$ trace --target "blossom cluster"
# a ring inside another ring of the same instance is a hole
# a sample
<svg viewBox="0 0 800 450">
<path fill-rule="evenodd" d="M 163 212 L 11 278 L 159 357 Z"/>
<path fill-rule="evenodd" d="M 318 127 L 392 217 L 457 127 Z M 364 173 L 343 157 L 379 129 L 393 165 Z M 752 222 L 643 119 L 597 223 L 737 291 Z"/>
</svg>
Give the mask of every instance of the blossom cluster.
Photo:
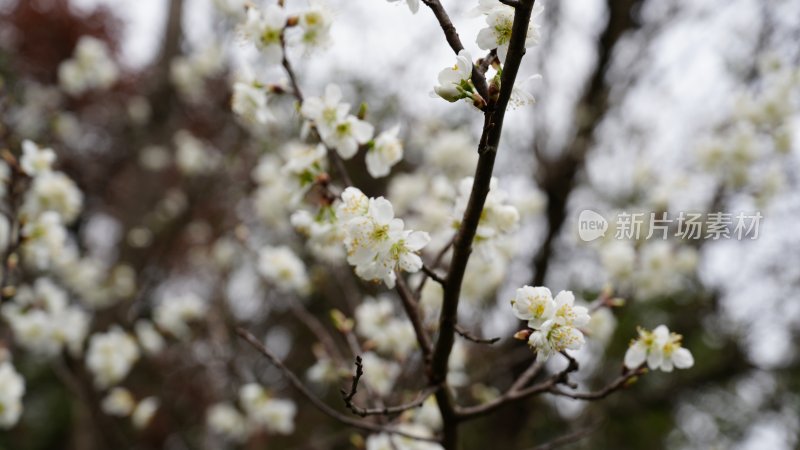
<svg viewBox="0 0 800 450">
<path fill-rule="evenodd" d="M 665 325 L 661 325 L 650 331 L 643 328 L 638 328 L 638 337 L 632 341 L 624 357 L 624 365 L 630 369 L 635 369 L 645 364 L 652 370 L 659 369 L 665 372 L 671 372 L 673 368 L 686 369 L 694 366 L 694 359 L 690 351 L 682 346 L 682 336 L 669 330 Z"/>
<path fill-rule="evenodd" d="M 574 306 L 575 298 L 571 291 L 562 291 L 553 299 L 550 289 L 543 287 L 524 286 L 516 291 L 515 297 L 511 302 L 514 315 L 519 319 L 528 321 L 528 325 L 533 331 L 526 330 L 517 334 L 521 337 L 527 338 L 529 346 L 544 358 L 568 349 L 577 350 L 584 344 L 585 340 L 581 328 L 589 325 L 590 317 L 587 308 L 580 306 Z"/>
<path fill-rule="evenodd" d="M 242 386 L 239 390 L 239 404 L 243 412 L 230 402 L 221 402 L 213 405 L 206 411 L 206 421 L 213 432 L 233 442 L 244 442 L 252 433 L 262 430 L 272 433 L 281 434 L 292 434 L 295 428 L 294 421 L 297 410 L 295 403 L 289 400 L 274 398 L 264 387 L 257 383 L 249 383 Z"/>
<path fill-rule="evenodd" d="M 344 242 L 347 252 L 348 263 L 354 266 L 357 275 L 366 280 L 383 281 L 389 289 L 394 287 L 398 270 L 414 273 L 422 269 L 423 262 L 418 253 L 430 242 L 430 236 L 425 232 L 405 229 L 403 220 L 394 217 L 394 211 L 391 203 L 383 197 L 369 198 L 356 188 L 350 186 L 341 194 L 341 202 L 337 208 L 337 218 L 345 234 Z"/>
<path fill-rule="evenodd" d="M 64 91 L 74 96 L 78 96 L 88 91 L 96 89 L 102 90 L 107 89 L 115 83 L 119 76 L 119 70 L 112 58 L 108 47 L 104 41 L 88 36 L 82 36 L 76 45 L 73 58 L 62 62 L 58 71 L 59 81 Z"/>
</svg>

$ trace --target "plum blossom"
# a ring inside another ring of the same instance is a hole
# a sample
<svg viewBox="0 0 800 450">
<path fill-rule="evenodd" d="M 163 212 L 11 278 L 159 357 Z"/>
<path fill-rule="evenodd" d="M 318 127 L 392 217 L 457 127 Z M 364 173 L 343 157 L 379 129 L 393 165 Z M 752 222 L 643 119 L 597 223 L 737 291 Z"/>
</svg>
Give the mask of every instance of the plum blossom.
<svg viewBox="0 0 800 450">
<path fill-rule="evenodd" d="M 122 387 L 116 387 L 111 389 L 101 403 L 102 410 L 107 414 L 119 417 L 127 417 L 132 413 L 136 406 L 136 402 L 133 396 L 129 390 Z"/>
<path fill-rule="evenodd" d="M 485 202 L 476 233 L 474 245 L 478 254 L 486 259 L 492 259 L 496 256 L 497 246 L 501 237 L 508 235 L 517 228 L 520 218 L 518 210 L 512 205 L 508 204 L 507 193 L 499 188 L 497 179 L 493 177 L 490 182 L 490 190 Z M 466 177 L 459 183 L 453 216 L 453 222 L 459 225 L 469 200 L 474 180 L 472 177 Z"/>
<path fill-rule="evenodd" d="M 312 1 L 308 9 L 301 11 L 298 15 L 298 28 L 302 31 L 299 35 L 299 42 L 308 49 L 316 47 L 324 47 L 328 45 L 330 41 L 330 30 L 332 22 L 332 13 L 325 5 L 320 2 Z"/>
<path fill-rule="evenodd" d="M 56 159 L 56 154 L 52 149 L 39 147 L 37 144 L 29 140 L 22 141 L 22 155 L 20 159 L 20 166 L 25 173 L 30 176 L 35 176 L 41 173 L 48 172 L 52 169 L 52 166 Z"/>
<path fill-rule="evenodd" d="M 250 383 L 241 387 L 239 393 L 239 401 L 247 415 L 248 420 L 252 425 L 266 429 L 267 431 L 279 434 L 290 434 L 294 432 L 294 419 L 297 411 L 297 407 L 295 403 L 289 400 L 279 399 L 270 396 L 262 386 L 256 383 Z"/>
<path fill-rule="evenodd" d="M 151 396 L 141 400 L 131 414 L 131 422 L 136 429 L 145 429 L 150 422 L 160 406 L 160 401 L 155 397 Z"/>
<path fill-rule="evenodd" d="M 399 129 L 399 124 L 389 130 L 382 133 L 371 143 L 365 158 L 368 173 L 374 178 L 384 177 L 390 173 L 391 167 L 401 161 L 403 156 L 403 148 L 402 143 L 398 137 Z"/>
<path fill-rule="evenodd" d="M 307 294 L 310 288 L 310 284 L 303 261 L 299 259 L 289 247 L 283 246 L 278 247 L 264 247 L 259 252 L 259 258 L 258 269 L 261 275 L 270 282 L 275 284 L 279 289 L 289 292 L 295 292 L 302 295 Z"/>
<path fill-rule="evenodd" d="M 345 159 L 351 159 L 357 152 L 360 144 L 366 144 L 372 139 L 374 132 L 374 128 L 371 124 L 352 115 L 349 115 L 337 121 L 331 129 L 320 130 L 320 134 L 323 140 L 329 147 L 334 148 L 341 157 Z"/>
<path fill-rule="evenodd" d="M 399 269 L 411 273 L 419 271 L 422 267 L 422 259 L 416 254 L 430 242 L 430 236 L 424 232 L 405 230 L 403 220 L 394 217 L 392 204 L 382 197 L 368 199 L 366 211 L 362 210 L 364 205 L 360 192 L 353 188 L 343 193 L 344 206 L 339 206 L 345 219 L 351 215 L 350 211 L 355 209 L 355 217 L 351 217 L 343 225 L 345 232 L 345 244 L 348 262 L 356 267 L 356 275 L 367 280 L 381 280 L 390 288 L 394 287 L 396 279 L 395 271 Z"/>
<path fill-rule="evenodd" d="M 118 80 L 119 71 L 111 56 L 109 48 L 105 42 L 90 36 L 82 36 L 76 45 L 73 57 L 61 63 L 58 69 L 59 84 L 69 95 L 78 96 L 89 90 L 98 89 L 108 89 Z"/>
<path fill-rule="evenodd" d="M 503 4 L 496 0 L 492 1 L 481 1 L 475 12 L 485 15 L 487 27 L 482 29 L 478 34 L 476 41 L 480 49 L 487 50 L 497 49 L 497 56 L 504 65 L 510 42 L 515 12 L 514 8 Z M 543 12 L 543 8 L 537 3 L 533 9 L 530 22 L 528 26 L 525 43 L 525 49 L 537 45 L 540 39 L 539 25 L 534 22 L 535 18 Z"/>
<path fill-rule="evenodd" d="M 517 290 L 515 297 L 511 302 L 513 314 L 519 319 L 528 321 L 528 326 L 533 330 L 529 332 L 521 332 L 520 336 L 527 336 L 530 347 L 546 358 L 555 353 L 569 349 L 575 350 L 580 348 L 585 341 L 581 328 L 589 326 L 590 318 L 587 308 L 580 306 L 575 306 L 575 297 L 571 291 L 561 291 L 554 299 L 548 288 L 525 286 Z"/>
<path fill-rule="evenodd" d="M 694 364 L 694 360 L 690 351 L 682 346 L 682 335 L 670 331 L 665 325 L 659 325 L 652 332 L 642 328 L 638 328 L 638 337 L 632 341 L 624 357 L 624 365 L 631 370 L 637 368 L 646 362 L 648 367 L 653 370 L 659 369 L 665 372 L 670 372 L 676 367 L 680 369 L 691 368 Z"/>
<path fill-rule="evenodd" d="M 140 355 L 139 350 L 134 339 L 122 329 L 115 325 L 108 331 L 104 333 L 97 333 L 91 336 L 86 358 L 86 366 L 93 375 L 95 386 L 101 389 L 112 386 L 125 378 Z"/>
<path fill-rule="evenodd" d="M 471 56 L 467 50 L 461 50 L 457 56 L 455 65 L 441 70 L 438 76 L 438 85 L 434 87 L 434 94 L 450 102 L 454 102 L 463 99 L 470 103 L 474 102 L 474 98 L 477 94 L 474 86 L 471 80 L 471 76 L 473 65 Z"/>
<path fill-rule="evenodd" d="M 267 106 L 267 93 L 264 87 L 256 83 L 236 82 L 233 87 L 233 92 L 231 101 L 231 105 L 233 112 L 240 116 L 246 122 L 252 124 L 265 124 L 274 117 Z"/>
<path fill-rule="evenodd" d="M 311 121 L 320 133 L 322 135 L 327 135 L 333 132 L 333 129 L 340 120 L 348 115 L 350 108 L 350 104 L 341 102 L 342 98 L 342 92 L 338 85 L 332 84 L 327 84 L 323 97 L 310 97 L 305 99 L 300 110 L 301 115 L 307 120 Z"/>
<path fill-rule="evenodd" d="M 265 61 L 269 64 L 279 64 L 283 58 L 282 41 L 283 30 L 286 25 L 288 15 L 285 10 L 277 5 L 272 4 L 265 7 L 263 11 L 253 7 L 248 8 L 246 20 L 240 27 L 241 32 L 245 39 L 254 43 L 257 48 L 261 51 Z"/>
<path fill-rule="evenodd" d="M 156 307 L 154 311 L 154 321 L 160 329 L 169 333 L 179 339 L 187 339 L 191 334 L 189 323 L 203 318 L 208 308 L 207 302 L 191 292 L 176 296 L 162 299 Z M 151 345 L 152 348 L 148 350 L 155 350 L 156 345 Z"/>
<path fill-rule="evenodd" d="M 243 442 L 249 434 L 249 431 L 245 417 L 231 403 L 217 403 L 209 408 L 206 414 L 206 423 L 211 431 L 234 442 Z"/>
<path fill-rule="evenodd" d="M 25 392 L 25 380 L 15 369 L 9 361 L 4 361 L 0 363 L 0 428 L 4 429 L 8 429 L 16 425 L 22 413 L 22 398 Z"/>
</svg>

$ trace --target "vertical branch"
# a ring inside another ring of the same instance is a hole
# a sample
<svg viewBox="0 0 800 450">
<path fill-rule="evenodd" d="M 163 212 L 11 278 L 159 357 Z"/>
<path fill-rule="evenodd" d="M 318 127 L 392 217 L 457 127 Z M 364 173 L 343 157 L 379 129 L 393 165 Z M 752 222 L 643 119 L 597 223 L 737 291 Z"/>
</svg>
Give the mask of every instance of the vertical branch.
<svg viewBox="0 0 800 450">
<path fill-rule="evenodd" d="M 443 420 L 443 446 L 448 449 L 455 449 L 458 445 L 458 418 L 446 381 L 449 357 L 453 347 L 460 293 L 465 271 L 471 252 L 472 244 L 489 190 L 496 154 L 502 131 L 504 116 L 525 50 L 525 41 L 535 0 L 523 0 L 516 6 L 509 48 L 501 80 L 501 88 L 497 101 L 487 105 L 483 131 L 478 150 L 479 159 L 469 200 L 453 245 L 453 256 L 444 288 L 443 304 L 440 316 L 440 332 L 434 350 L 430 374 L 430 383 L 441 386 L 436 395 Z"/>
</svg>

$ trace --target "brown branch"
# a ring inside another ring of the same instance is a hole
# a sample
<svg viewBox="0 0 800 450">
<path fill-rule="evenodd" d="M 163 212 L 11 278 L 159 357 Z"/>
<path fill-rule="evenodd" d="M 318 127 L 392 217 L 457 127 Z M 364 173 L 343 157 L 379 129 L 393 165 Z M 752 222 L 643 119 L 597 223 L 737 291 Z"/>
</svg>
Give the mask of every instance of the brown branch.
<svg viewBox="0 0 800 450">
<path fill-rule="evenodd" d="M 401 431 L 394 428 L 380 425 L 374 423 L 356 419 L 347 416 L 335 410 L 313 394 L 294 373 L 254 336 L 243 328 L 240 327 L 235 330 L 239 336 L 246 341 L 271 362 L 287 378 L 291 385 L 315 406 L 319 410 L 330 417 L 346 425 L 372 432 L 383 432 L 390 433 L 417 440 L 432 442 L 436 442 L 437 439 L 418 436 Z"/>
<path fill-rule="evenodd" d="M 431 9 L 445 35 L 447 41 L 454 53 L 458 54 L 464 47 L 456 29 L 443 6 L 439 0 L 422 0 L 423 3 Z M 473 65 L 471 78 L 473 83 L 477 90 L 479 95 L 488 101 L 489 96 L 488 91 L 488 86 L 484 74 L 480 72 L 479 68 Z"/>
<path fill-rule="evenodd" d="M 488 402 L 478 405 L 467 407 L 458 408 L 457 412 L 461 420 L 470 419 L 486 415 L 501 407 L 531 396 L 541 393 L 547 392 L 553 387 L 559 384 L 565 384 L 569 383 L 568 378 L 569 374 L 578 370 L 579 366 L 576 360 L 568 355 L 564 352 L 561 353 L 568 361 L 567 367 L 544 381 L 527 388 L 524 387 L 543 369 L 544 361 L 539 362 L 535 360 L 528 368 L 512 385 L 504 394 Z"/>
<path fill-rule="evenodd" d="M 433 261 L 430 267 L 434 268 L 438 267 L 446 254 L 452 246 L 455 239 L 454 235 L 443 248 L 438 252 Z M 423 272 L 423 275 L 417 287 L 414 292 L 414 298 L 420 298 L 421 292 L 428 278 L 428 274 Z"/>
<path fill-rule="evenodd" d="M 406 314 L 411 322 L 426 365 L 430 363 L 432 355 L 432 346 L 430 338 L 425 330 L 420 316 L 417 302 L 414 295 L 410 291 L 403 277 L 398 273 L 396 285 L 396 289 L 400 297 Z"/>
<path fill-rule="evenodd" d="M 363 366 L 361 357 L 357 355 L 355 358 L 356 371 L 352 378 L 352 381 L 350 391 L 340 390 L 344 401 L 347 407 L 351 408 L 353 399 L 357 392 L 358 385 L 360 380 L 363 375 Z"/>
<path fill-rule="evenodd" d="M 360 380 L 363 375 L 363 365 L 360 357 L 356 357 L 355 366 L 356 364 L 356 371 L 352 379 L 350 391 L 340 390 L 346 407 L 355 414 L 364 417 L 372 415 L 389 415 L 401 413 L 408 410 L 422 406 L 426 399 L 434 392 L 435 388 L 428 388 L 424 390 L 418 395 L 416 399 L 408 403 L 394 406 L 373 408 L 364 408 L 355 404 L 353 400 L 357 392 L 358 385 Z"/>
<path fill-rule="evenodd" d="M 429 278 L 433 280 L 441 285 L 444 285 L 446 280 L 435 272 L 434 269 L 431 268 L 426 265 L 425 266 L 423 263 L 422 270 L 425 274 Z"/>
<path fill-rule="evenodd" d="M 460 325 L 456 324 L 455 328 L 455 332 L 462 337 L 472 342 L 480 344 L 493 344 L 497 342 L 501 339 L 500 337 L 490 338 L 491 339 L 480 338 L 472 334 L 467 330 Z"/>
<path fill-rule="evenodd" d="M 646 372 L 644 366 L 633 370 L 627 370 L 612 382 L 600 390 L 586 393 L 573 393 L 564 391 L 553 385 L 548 391 L 550 393 L 555 395 L 562 396 L 578 400 L 586 400 L 586 401 L 603 399 L 609 395 L 628 386 L 630 381 L 634 378 Z"/>
<path fill-rule="evenodd" d="M 344 359 L 332 336 L 321 322 L 314 315 L 309 312 L 301 302 L 297 301 L 291 302 L 291 311 L 315 336 L 326 350 L 329 356 L 338 362 L 343 363 Z"/>
<path fill-rule="evenodd" d="M 490 101 L 485 110 L 484 127 L 478 150 L 479 159 L 469 200 L 453 245 L 454 250 L 444 289 L 443 303 L 439 323 L 439 337 L 435 345 L 430 374 L 430 384 L 442 386 L 436 395 L 443 421 L 443 446 L 447 449 L 454 449 L 458 447 L 458 416 L 453 404 L 452 397 L 446 386 L 448 363 L 453 344 L 461 286 L 471 251 L 472 244 L 488 193 L 496 155 L 502 131 L 504 116 L 525 50 L 525 42 L 535 0 L 523 0 L 515 12 L 506 63 L 502 73 L 500 92 L 496 101 Z M 424 0 L 433 10 L 443 12 L 438 1 Z M 440 23 L 448 36 L 447 28 L 440 17 Z"/>
</svg>

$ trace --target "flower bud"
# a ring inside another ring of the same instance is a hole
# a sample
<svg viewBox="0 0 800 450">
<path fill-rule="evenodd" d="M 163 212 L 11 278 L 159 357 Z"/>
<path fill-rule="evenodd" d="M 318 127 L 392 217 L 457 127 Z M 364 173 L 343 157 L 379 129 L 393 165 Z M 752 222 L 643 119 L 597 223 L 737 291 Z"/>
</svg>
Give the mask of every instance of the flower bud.
<svg viewBox="0 0 800 450">
<path fill-rule="evenodd" d="M 522 341 L 527 341 L 532 333 L 532 330 L 528 329 L 524 329 L 517 332 L 513 335 L 514 339 L 516 339 Z"/>
</svg>

